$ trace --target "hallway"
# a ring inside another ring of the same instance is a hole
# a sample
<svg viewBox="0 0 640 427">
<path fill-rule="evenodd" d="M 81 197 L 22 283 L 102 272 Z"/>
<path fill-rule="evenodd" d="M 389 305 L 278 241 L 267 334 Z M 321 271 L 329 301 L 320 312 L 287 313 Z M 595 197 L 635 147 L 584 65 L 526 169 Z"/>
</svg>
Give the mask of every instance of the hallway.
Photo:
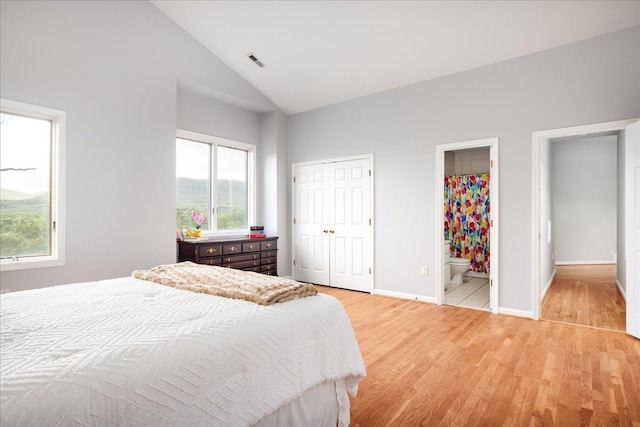
<svg viewBox="0 0 640 427">
<path fill-rule="evenodd" d="M 557 274 L 542 304 L 542 319 L 624 332 L 626 328 L 626 303 L 616 285 L 616 265 L 603 264 L 601 265 L 573 265 L 557 266 Z"/>
</svg>

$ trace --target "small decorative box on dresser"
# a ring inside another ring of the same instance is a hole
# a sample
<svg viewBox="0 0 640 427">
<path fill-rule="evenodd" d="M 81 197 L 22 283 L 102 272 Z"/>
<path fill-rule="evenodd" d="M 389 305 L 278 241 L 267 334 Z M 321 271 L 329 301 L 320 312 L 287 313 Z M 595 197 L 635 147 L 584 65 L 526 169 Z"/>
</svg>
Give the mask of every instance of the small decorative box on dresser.
<svg viewBox="0 0 640 427">
<path fill-rule="evenodd" d="M 187 240 L 179 242 L 178 262 L 191 261 L 196 263 L 212 265 L 257 272 L 270 275 L 277 275 L 277 237 L 265 237 L 267 238 L 253 239 L 246 238 L 240 239 L 211 239 L 191 241 Z"/>
</svg>

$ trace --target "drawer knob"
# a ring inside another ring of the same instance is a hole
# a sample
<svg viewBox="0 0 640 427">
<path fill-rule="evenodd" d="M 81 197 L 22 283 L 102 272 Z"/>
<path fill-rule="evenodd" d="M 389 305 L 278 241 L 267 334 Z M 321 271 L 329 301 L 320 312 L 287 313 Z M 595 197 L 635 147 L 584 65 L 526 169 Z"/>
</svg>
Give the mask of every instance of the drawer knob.
<svg viewBox="0 0 640 427">
<path fill-rule="evenodd" d="M 249 245 L 249 249 L 252 250 L 256 247 L 253 245 Z"/>
<path fill-rule="evenodd" d="M 269 248 L 273 247 L 272 246 L 272 244 L 271 243 L 267 243 L 266 247 Z"/>
<path fill-rule="evenodd" d="M 230 249 L 231 252 L 234 252 L 238 249 L 234 246 L 231 246 Z"/>
<path fill-rule="evenodd" d="M 214 248 L 208 248 L 206 251 L 207 253 L 212 254 L 216 252 L 216 249 Z"/>
</svg>

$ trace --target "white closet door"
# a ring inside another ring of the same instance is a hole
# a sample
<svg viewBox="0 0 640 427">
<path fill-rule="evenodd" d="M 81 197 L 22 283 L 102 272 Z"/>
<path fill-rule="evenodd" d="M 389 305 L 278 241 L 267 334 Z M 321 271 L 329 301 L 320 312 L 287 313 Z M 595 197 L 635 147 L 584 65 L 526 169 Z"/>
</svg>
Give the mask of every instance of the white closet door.
<svg viewBox="0 0 640 427">
<path fill-rule="evenodd" d="M 296 166 L 294 172 L 295 181 L 294 186 L 294 220 L 293 231 L 295 250 L 294 278 L 300 281 L 318 284 L 329 285 L 329 235 L 328 231 L 329 219 L 329 168 L 327 164 Z"/>
<path fill-rule="evenodd" d="M 369 174 L 370 163 L 368 158 L 348 161 L 342 161 L 330 164 L 330 208 L 329 212 L 330 228 L 330 286 L 368 292 L 372 292 L 371 255 L 371 183 L 371 178 Z"/>
</svg>

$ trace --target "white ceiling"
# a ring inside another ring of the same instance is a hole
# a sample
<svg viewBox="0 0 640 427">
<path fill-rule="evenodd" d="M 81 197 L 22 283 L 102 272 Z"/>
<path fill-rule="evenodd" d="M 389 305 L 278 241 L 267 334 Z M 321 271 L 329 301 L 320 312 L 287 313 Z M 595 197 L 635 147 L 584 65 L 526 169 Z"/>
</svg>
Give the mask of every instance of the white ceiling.
<svg viewBox="0 0 640 427">
<path fill-rule="evenodd" d="M 370 94 L 482 66 L 634 26 L 640 25 L 640 1 L 323 1 L 178 1 L 156 0 L 151 2 L 260 91 L 287 114 L 294 114 Z M 251 52 L 267 65 L 261 69 L 246 57 Z"/>
</svg>

